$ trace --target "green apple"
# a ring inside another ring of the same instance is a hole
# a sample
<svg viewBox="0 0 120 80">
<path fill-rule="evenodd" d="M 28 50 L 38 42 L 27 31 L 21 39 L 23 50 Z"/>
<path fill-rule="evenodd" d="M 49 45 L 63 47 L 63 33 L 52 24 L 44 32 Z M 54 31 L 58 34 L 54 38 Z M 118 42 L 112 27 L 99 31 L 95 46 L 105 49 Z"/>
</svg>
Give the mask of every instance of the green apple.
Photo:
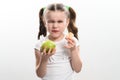
<svg viewBox="0 0 120 80">
<path fill-rule="evenodd" d="M 50 40 L 47 40 L 43 42 L 41 48 L 41 50 L 42 52 L 44 48 L 46 48 L 46 52 L 48 52 L 50 48 L 52 51 L 56 46 L 54 42 Z"/>
</svg>

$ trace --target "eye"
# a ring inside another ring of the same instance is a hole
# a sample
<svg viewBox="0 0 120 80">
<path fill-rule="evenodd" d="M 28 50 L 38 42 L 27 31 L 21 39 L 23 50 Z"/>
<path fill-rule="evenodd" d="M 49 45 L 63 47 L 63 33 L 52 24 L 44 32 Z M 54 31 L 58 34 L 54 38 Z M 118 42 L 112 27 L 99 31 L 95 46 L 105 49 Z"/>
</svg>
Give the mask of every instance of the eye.
<svg viewBox="0 0 120 80">
<path fill-rule="evenodd" d="M 50 20 L 46 21 L 49 23 L 54 23 L 56 21 Z"/>
<path fill-rule="evenodd" d="M 59 20 L 58 23 L 63 23 L 63 21 L 61 20 Z"/>
</svg>

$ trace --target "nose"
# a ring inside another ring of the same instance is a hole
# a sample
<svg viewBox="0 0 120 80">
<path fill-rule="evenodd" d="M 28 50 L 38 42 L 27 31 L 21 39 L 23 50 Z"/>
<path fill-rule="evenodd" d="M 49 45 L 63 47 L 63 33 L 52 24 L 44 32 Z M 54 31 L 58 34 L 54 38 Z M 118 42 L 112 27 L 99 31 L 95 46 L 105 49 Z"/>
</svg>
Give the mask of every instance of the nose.
<svg viewBox="0 0 120 80">
<path fill-rule="evenodd" d="M 54 28 L 58 27 L 58 23 L 56 21 L 53 25 Z"/>
</svg>

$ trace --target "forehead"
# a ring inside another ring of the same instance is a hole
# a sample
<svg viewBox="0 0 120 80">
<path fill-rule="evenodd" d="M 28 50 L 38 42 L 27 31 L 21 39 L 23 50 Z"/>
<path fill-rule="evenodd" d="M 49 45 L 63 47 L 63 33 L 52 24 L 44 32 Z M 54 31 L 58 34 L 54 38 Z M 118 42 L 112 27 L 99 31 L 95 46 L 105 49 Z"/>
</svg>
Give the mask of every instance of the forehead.
<svg viewBox="0 0 120 80">
<path fill-rule="evenodd" d="M 52 19 L 59 20 L 57 19 L 63 20 L 61 19 L 66 19 L 67 17 L 64 11 L 48 11 L 45 16 L 46 19 Z"/>
</svg>

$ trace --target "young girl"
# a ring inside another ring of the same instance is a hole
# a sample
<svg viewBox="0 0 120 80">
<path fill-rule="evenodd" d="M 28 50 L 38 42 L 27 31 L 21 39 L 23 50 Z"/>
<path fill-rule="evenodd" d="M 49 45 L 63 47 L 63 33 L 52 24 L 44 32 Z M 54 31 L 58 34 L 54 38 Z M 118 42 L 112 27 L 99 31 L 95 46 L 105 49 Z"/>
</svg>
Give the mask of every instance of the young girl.
<svg viewBox="0 0 120 80">
<path fill-rule="evenodd" d="M 36 73 L 38 77 L 42 78 L 42 80 L 74 80 L 74 72 L 80 72 L 81 70 L 82 65 L 80 57 L 80 48 L 78 40 L 78 34 L 77 36 L 78 30 L 76 26 L 75 28 L 75 23 L 76 15 L 74 11 L 71 7 L 66 6 L 62 4 L 50 4 L 49 6 L 41 9 L 39 15 L 40 20 L 40 24 L 38 36 L 38 42 L 35 47 L 36 65 Z M 48 39 L 54 41 L 55 45 L 56 43 L 56 48 L 52 50 L 50 48 L 48 52 L 47 53 L 45 48 L 41 53 L 41 45 L 43 41 L 47 40 Z M 64 32 L 66 28 L 69 31 L 67 32 L 71 32 L 75 35 L 74 36 L 73 38 L 67 37 L 65 33 Z"/>
</svg>

